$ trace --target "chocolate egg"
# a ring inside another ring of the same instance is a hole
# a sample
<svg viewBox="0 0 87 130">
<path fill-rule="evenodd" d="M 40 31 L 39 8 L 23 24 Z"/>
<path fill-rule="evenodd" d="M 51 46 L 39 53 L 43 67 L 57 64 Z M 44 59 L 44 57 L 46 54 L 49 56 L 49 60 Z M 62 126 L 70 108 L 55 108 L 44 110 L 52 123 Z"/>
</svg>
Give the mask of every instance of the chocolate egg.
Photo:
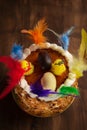
<svg viewBox="0 0 87 130">
<path fill-rule="evenodd" d="M 41 51 L 40 53 L 39 51 L 38 60 L 38 61 L 40 65 L 42 70 L 46 71 L 50 69 L 51 67 L 51 63 L 52 63 L 50 55 L 45 51 Z"/>
<path fill-rule="evenodd" d="M 55 91 L 56 87 L 56 79 L 54 75 L 50 72 L 45 72 L 47 73 L 44 73 L 43 77 L 41 79 L 41 84 L 44 90 L 45 89 L 49 89 L 53 91 Z"/>
</svg>

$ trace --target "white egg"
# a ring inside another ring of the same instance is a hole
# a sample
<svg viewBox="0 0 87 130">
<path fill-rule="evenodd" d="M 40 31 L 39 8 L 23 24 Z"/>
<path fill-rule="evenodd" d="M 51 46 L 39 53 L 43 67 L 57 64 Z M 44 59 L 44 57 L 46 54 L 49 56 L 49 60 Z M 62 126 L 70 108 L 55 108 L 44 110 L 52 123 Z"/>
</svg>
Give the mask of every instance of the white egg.
<svg viewBox="0 0 87 130">
<path fill-rule="evenodd" d="M 49 89 L 53 91 L 56 89 L 56 79 L 54 75 L 50 72 L 45 72 L 47 73 L 44 73 L 43 77 L 41 79 L 41 84 L 43 87 L 43 89 Z"/>
</svg>

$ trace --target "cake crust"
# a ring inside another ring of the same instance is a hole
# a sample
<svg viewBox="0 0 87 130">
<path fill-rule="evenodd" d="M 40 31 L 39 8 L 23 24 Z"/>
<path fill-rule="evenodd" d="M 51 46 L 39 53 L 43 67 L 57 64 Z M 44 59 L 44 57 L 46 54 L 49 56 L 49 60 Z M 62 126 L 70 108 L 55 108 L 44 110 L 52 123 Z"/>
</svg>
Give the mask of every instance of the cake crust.
<svg viewBox="0 0 87 130">
<path fill-rule="evenodd" d="M 12 93 L 13 93 L 13 96 L 18 105 L 22 108 L 21 109 L 31 115 L 39 117 L 48 117 L 57 115 L 65 111 L 73 102 L 75 98 L 76 97 L 68 96 L 62 97 L 57 99 L 57 100 L 45 102 L 46 101 L 42 101 L 37 98 L 31 98 L 27 92 L 26 92 L 19 86 L 15 87 L 15 88 Z M 76 80 L 73 85 L 73 86 L 78 87 L 78 84 Z"/>
<path fill-rule="evenodd" d="M 63 112 L 64 111 L 71 105 L 75 98 L 75 97 L 71 95 L 72 96 L 66 95 L 67 96 L 57 97 L 53 99 L 55 100 L 44 100 L 44 98 L 42 98 L 42 99 L 37 96 L 36 97 L 32 97 L 28 92 L 23 89 L 23 86 L 22 88 L 20 83 L 19 85 L 14 88 L 13 92 L 13 96 L 18 105 L 26 112 L 31 115 L 39 117 L 48 117 L 56 115 Z M 32 75 L 25 76 L 25 79 L 29 85 L 33 84 L 34 83 L 45 73 L 41 68 L 37 61 L 39 52 L 42 51 L 47 51 L 47 52 L 50 56 L 53 62 L 57 59 L 62 59 L 66 68 L 66 70 L 60 75 L 55 75 L 57 83 L 56 91 L 62 84 L 63 84 L 68 80 L 72 86 L 77 88 L 78 86 L 76 79 L 77 78 L 74 78 L 75 80 L 70 79 L 69 75 L 70 73 L 70 69 L 69 62 L 70 56 L 68 60 L 67 57 L 72 55 L 66 51 L 65 53 L 61 48 L 54 44 L 47 44 L 48 47 L 48 45 L 51 47 L 43 48 L 38 48 L 34 50 L 33 46 L 30 47 L 31 51 L 33 47 L 33 50 L 26 58 L 27 61 L 32 63 L 34 66 L 34 73 L 30 74 Z M 50 72 L 52 71 L 50 70 L 49 70 Z M 65 56 L 66 54 L 67 56 Z M 65 54 L 62 54 L 63 53 Z M 67 85 L 67 82 L 66 83 Z"/>
</svg>

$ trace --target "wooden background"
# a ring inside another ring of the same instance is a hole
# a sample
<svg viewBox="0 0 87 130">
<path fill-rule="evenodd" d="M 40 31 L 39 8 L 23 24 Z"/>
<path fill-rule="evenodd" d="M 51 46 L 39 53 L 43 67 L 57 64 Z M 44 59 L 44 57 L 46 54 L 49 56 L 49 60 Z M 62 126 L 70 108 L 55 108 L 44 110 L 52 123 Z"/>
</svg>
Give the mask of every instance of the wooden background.
<svg viewBox="0 0 87 130">
<path fill-rule="evenodd" d="M 69 51 L 77 55 L 77 51 L 81 40 L 81 36 L 80 33 L 83 26 L 87 31 L 87 7 L 86 0 L 34 0 L 0 0 L 0 55 L 9 55 L 10 53 L 11 48 L 14 42 L 15 42 L 19 43 L 23 45 L 23 47 L 27 47 L 29 44 L 28 37 L 20 33 L 20 30 L 24 28 L 28 29 L 33 27 L 36 22 L 40 19 L 44 17 L 46 17 L 47 23 L 48 23 L 50 28 L 54 29 L 56 32 L 61 33 L 66 30 L 73 25 L 77 26 L 71 38 L 71 43 L 69 47 Z M 0 101 L 0 130 L 87 130 L 87 79 L 87 72 L 84 72 L 84 77 L 79 80 L 80 96 L 80 97 L 76 99 L 69 109 L 60 115 L 55 117 L 45 118 L 39 118 L 28 115 L 19 108 L 14 101 L 12 97 L 11 93 L 4 99 Z M 50 36 L 50 39 L 55 41 L 57 40 Z"/>
</svg>

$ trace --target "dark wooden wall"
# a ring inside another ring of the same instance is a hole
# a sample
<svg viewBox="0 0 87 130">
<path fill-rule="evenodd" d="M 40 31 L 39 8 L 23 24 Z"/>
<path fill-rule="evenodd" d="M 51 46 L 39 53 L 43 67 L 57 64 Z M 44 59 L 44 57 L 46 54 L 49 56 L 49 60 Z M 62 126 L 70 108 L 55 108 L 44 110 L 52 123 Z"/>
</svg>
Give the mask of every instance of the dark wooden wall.
<svg viewBox="0 0 87 130">
<path fill-rule="evenodd" d="M 24 28 L 28 29 L 33 27 L 36 22 L 40 19 L 44 17 L 45 17 L 50 28 L 54 29 L 56 32 L 61 33 L 69 28 L 70 26 L 75 25 L 76 27 L 74 33 L 71 38 L 71 43 L 69 49 L 72 53 L 77 54 L 77 50 L 81 40 L 81 37 L 80 32 L 83 26 L 87 31 L 87 7 L 86 0 L 34 0 L 0 0 L 0 55 L 9 55 L 10 53 L 11 48 L 14 42 L 15 42 L 19 43 L 23 45 L 23 47 L 27 47 L 29 44 L 28 40 L 26 36 L 20 33 L 20 30 Z M 28 115 L 21 110 L 16 104 L 13 99 L 11 93 L 4 99 L 0 101 L 0 130 L 87 130 L 87 71 L 85 74 L 84 72 L 84 77 L 79 80 L 80 96 L 81 97 L 77 98 L 68 110 L 58 116 L 49 118 L 39 118 Z M 49 38 L 53 40 L 51 37 Z"/>
</svg>

